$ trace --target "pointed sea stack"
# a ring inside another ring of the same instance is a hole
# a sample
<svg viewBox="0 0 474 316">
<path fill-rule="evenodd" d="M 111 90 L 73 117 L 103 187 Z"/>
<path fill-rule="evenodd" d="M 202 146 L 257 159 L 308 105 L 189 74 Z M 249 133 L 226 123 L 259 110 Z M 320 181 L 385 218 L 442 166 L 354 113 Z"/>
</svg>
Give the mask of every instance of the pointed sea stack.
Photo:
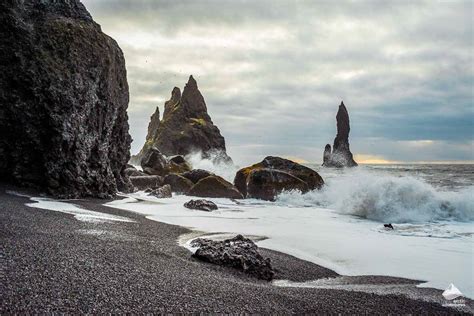
<svg viewBox="0 0 474 316">
<path fill-rule="evenodd" d="M 147 138 L 145 144 L 135 159 L 138 162 L 150 148 L 155 147 L 163 154 L 167 156 L 178 155 L 186 155 L 195 152 L 201 152 L 204 157 L 216 157 L 228 161 L 232 160 L 227 156 L 226 151 L 225 141 L 218 128 L 213 123 L 207 112 L 207 106 L 194 78 L 191 75 L 181 95 L 180 88 L 175 87 L 172 92 L 171 99 L 165 102 L 163 117 L 161 121 L 159 119 L 159 108 L 152 117 L 148 129 Z"/>
<path fill-rule="evenodd" d="M 347 167 L 354 167 L 358 165 L 354 160 L 351 152 L 349 146 L 349 136 L 350 128 L 349 115 L 345 106 L 343 102 L 341 102 L 338 112 L 336 116 L 337 124 L 337 133 L 331 153 L 331 147 L 328 143 L 325 147 L 323 159 L 323 166 L 328 167 L 334 167 L 338 168 Z"/>
</svg>

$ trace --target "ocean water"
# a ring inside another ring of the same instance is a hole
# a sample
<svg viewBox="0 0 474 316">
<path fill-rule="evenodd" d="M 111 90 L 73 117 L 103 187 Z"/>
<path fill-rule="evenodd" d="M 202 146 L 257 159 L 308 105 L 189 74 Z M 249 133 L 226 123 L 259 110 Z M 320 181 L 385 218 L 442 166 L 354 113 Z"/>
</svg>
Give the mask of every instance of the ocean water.
<svg viewBox="0 0 474 316">
<path fill-rule="evenodd" d="M 273 202 L 248 199 L 237 202 L 226 199 L 212 199 L 220 209 L 211 213 L 186 209 L 182 205 L 193 197 L 176 195 L 169 199 L 157 199 L 140 192 L 128 195 L 126 199 L 112 202 L 107 205 L 145 214 L 150 219 L 191 228 L 197 231 L 212 233 L 238 233 L 267 238 L 257 242 L 260 246 L 284 252 L 327 267 L 345 275 L 386 275 L 404 277 L 423 281 L 421 285 L 444 289 L 452 283 L 467 297 L 474 298 L 473 258 L 474 254 L 474 165 L 366 165 L 351 169 L 338 170 L 309 165 L 320 173 L 326 182 L 324 189 L 303 194 L 299 192 L 284 192 Z M 213 165 L 208 161 L 194 159 L 193 167 L 205 167 L 230 180 L 236 170 L 235 166 Z M 385 229 L 383 223 L 392 223 L 395 229 Z"/>
</svg>

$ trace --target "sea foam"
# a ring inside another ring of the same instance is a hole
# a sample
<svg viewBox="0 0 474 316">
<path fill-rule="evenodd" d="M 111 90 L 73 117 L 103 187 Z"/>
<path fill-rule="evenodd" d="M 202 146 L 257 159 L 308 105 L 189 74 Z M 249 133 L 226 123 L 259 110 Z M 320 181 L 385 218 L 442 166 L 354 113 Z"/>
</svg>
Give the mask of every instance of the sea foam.
<svg viewBox="0 0 474 316">
<path fill-rule="evenodd" d="M 421 179 L 408 176 L 400 177 L 378 173 L 362 168 L 351 171 L 346 171 L 336 177 L 327 179 L 325 187 L 319 191 L 313 191 L 305 194 L 295 191 L 281 193 L 276 202 L 283 205 L 310 207 L 313 206 L 329 208 L 335 210 L 340 213 L 353 215 L 368 219 L 382 222 L 405 223 L 412 223 L 442 221 L 446 220 L 466 222 L 474 220 L 474 186 L 467 187 L 457 192 L 448 192 L 435 188 Z"/>
</svg>

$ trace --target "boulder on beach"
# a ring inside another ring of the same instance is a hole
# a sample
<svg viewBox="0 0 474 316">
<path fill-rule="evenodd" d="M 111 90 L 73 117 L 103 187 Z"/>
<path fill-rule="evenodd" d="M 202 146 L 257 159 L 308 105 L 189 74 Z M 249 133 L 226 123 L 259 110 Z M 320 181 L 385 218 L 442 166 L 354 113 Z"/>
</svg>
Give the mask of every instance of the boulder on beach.
<svg viewBox="0 0 474 316">
<path fill-rule="evenodd" d="M 217 205 L 211 201 L 203 199 L 200 199 L 196 200 L 191 200 L 185 203 L 184 202 L 184 207 L 191 209 L 200 210 L 210 212 L 218 209 Z"/>
<path fill-rule="evenodd" d="M 190 76 L 182 94 L 179 88 L 175 87 L 172 91 L 170 100 L 165 101 L 163 117 L 160 121 L 159 107 L 152 116 L 148 127 L 148 131 L 144 146 L 134 160 L 141 160 L 150 148 L 155 147 L 165 156 L 180 155 L 186 155 L 196 152 L 201 152 L 205 158 L 216 157 L 225 161 L 231 161 L 230 157 L 227 156 L 226 151 L 225 141 L 218 128 L 212 121 L 207 111 L 207 106 L 194 78 Z"/>
<path fill-rule="evenodd" d="M 171 186 L 168 184 L 166 184 L 162 186 L 157 188 L 150 191 L 149 191 L 148 195 L 155 196 L 153 197 L 160 198 L 171 198 L 172 196 Z"/>
<path fill-rule="evenodd" d="M 237 173 L 234 180 L 234 184 L 244 197 L 264 199 L 265 200 L 274 200 L 281 191 L 298 190 L 304 193 L 310 190 L 320 189 L 324 184 L 324 180 L 316 171 L 287 159 L 278 157 L 268 156 L 261 162 L 245 168 L 240 169 Z"/>
<path fill-rule="evenodd" d="M 221 177 L 216 175 L 212 175 L 207 177 L 200 180 L 195 184 L 193 186 L 188 193 L 188 195 L 202 197 L 224 198 L 237 199 L 242 199 L 243 196 L 236 187 Z"/>
<path fill-rule="evenodd" d="M 337 168 L 350 167 L 354 167 L 358 165 L 353 159 L 353 155 L 350 150 L 349 143 L 350 124 L 348 111 L 342 101 L 336 116 L 337 126 L 337 134 L 331 151 L 331 147 L 329 143 L 325 147 L 323 158 L 323 167 L 333 167 Z"/>
<path fill-rule="evenodd" d="M 200 180 L 209 176 L 214 175 L 214 174 L 206 170 L 200 169 L 194 169 L 192 170 L 181 174 L 182 176 L 188 179 L 193 183 L 197 183 Z"/>
<path fill-rule="evenodd" d="M 161 186 L 163 183 L 163 178 L 159 176 L 155 175 L 147 175 L 143 176 L 130 176 L 130 180 L 133 185 L 137 190 L 141 190 L 152 189 Z"/>
<path fill-rule="evenodd" d="M 151 147 L 145 154 L 141 160 L 141 166 L 143 170 L 146 174 L 155 175 L 165 176 L 171 173 L 181 173 L 186 172 L 191 170 L 190 166 L 185 160 L 182 156 L 165 157 L 156 147 Z"/>
<path fill-rule="evenodd" d="M 0 1 L 0 16 L 2 23 L 0 36 L 0 179 L 26 186 L 34 186 L 60 198 L 73 198 L 89 196 L 100 197 L 110 197 L 118 191 L 131 191 L 132 186 L 124 172 L 128 160 L 131 140 L 127 114 L 129 95 L 124 58 L 121 50 L 115 41 L 104 33 L 79 0 L 59 1 Z"/>
<path fill-rule="evenodd" d="M 165 177 L 163 183 L 165 184 L 169 184 L 171 187 L 172 192 L 180 193 L 181 194 L 187 194 L 193 185 L 193 182 L 179 174 L 170 174 L 166 176 Z"/>
<path fill-rule="evenodd" d="M 264 200 L 274 201 L 277 195 L 283 191 L 288 190 L 297 190 L 303 192 L 308 192 L 308 186 L 306 182 L 286 172 L 274 169 L 264 168 L 262 169 L 256 169 L 251 171 L 247 178 L 247 197 L 252 198 L 256 198 Z"/>
<path fill-rule="evenodd" d="M 145 176 L 146 174 L 141 171 L 138 170 L 134 167 L 128 167 L 124 170 L 124 174 L 130 177 L 131 176 Z"/>
<path fill-rule="evenodd" d="M 265 258 L 259 253 L 257 245 L 251 240 L 238 234 L 236 237 L 222 241 L 215 241 L 207 239 L 199 238 L 191 242 L 191 247 L 198 247 L 193 256 L 203 261 L 240 270 L 249 275 L 267 281 L 271 281 L 275 275 L 270 258 Z"/>
</svg>

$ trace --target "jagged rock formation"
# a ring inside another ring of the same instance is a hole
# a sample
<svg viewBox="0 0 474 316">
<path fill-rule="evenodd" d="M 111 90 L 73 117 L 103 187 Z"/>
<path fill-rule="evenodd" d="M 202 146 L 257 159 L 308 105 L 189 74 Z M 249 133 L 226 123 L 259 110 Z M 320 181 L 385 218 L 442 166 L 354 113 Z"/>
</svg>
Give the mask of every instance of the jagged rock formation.
<svg viewBox="0 0 474 316">
<path fill-rule="evenodd" d="M 74 197 L 89 196 L 106 197 L 114 194 L 118 190 L 130 190 L 131 184 L 123 172 L 129 159 L 130 142 L 127 110 L 129 97 L 124 58 L 121 50 L 115 41 L 103 33 L 79 0 L 32 0 L 26 1 L 10 0 L 0 2 L 0 123 L 0 179 L 20 184 L 38 187 L 58 197 Z"/>
<path fill-rule="evenodd" d="M 237 173 L 234 180 L 234 184 L 244 197 L 255 198 L 272 201 L 283 191 L 294 190 L 298 190 L 304 193 L 310 190 L 320 189 L 324 184 L 322 177 L 316 171 L 289 160 L 278 157 L 268 156 L 261 162 L 245 168 L 240 169 Z"/>
<path fill-rule="evenodd" d="M 346 108 L 343 102 L 341 102 L 338 112 L 336 116 L 337 124 L 337 133 L 331 153 L 331 147 L 328 143 L 325 147 L 323 159 L 323 166 L 328 167 L 334 167 L 338 168 L 347 167 L 354 167 L 358 165 L 354 160 L 351 152 L 349 146 L 349 137 L 350 127 L 349 116 Z"/>
<path fill-rule="evenodd" d="M 189 80 L 184 89 L 182 95 L 179 88 L 175 87 L 172 91 L 170 100 L 166 101 L 164 107 L 163 119 L 159 121 L 159 109 L 152 115 L 148 130 L 146 141 L 140 153 L 134 157 L 135 161 L 140 161 L 150 148 L 155 147 L 166 156 L 175 155 L 186 155 L 190 153 L 200 151 L 206 157 L 217 155 L 220 159 L 230 160 L 226 153 L 225 141 L 218 128 L 213 123 L 207 112 L 207 107 L 194 78 L 190 75 Z"/>
</svg>

